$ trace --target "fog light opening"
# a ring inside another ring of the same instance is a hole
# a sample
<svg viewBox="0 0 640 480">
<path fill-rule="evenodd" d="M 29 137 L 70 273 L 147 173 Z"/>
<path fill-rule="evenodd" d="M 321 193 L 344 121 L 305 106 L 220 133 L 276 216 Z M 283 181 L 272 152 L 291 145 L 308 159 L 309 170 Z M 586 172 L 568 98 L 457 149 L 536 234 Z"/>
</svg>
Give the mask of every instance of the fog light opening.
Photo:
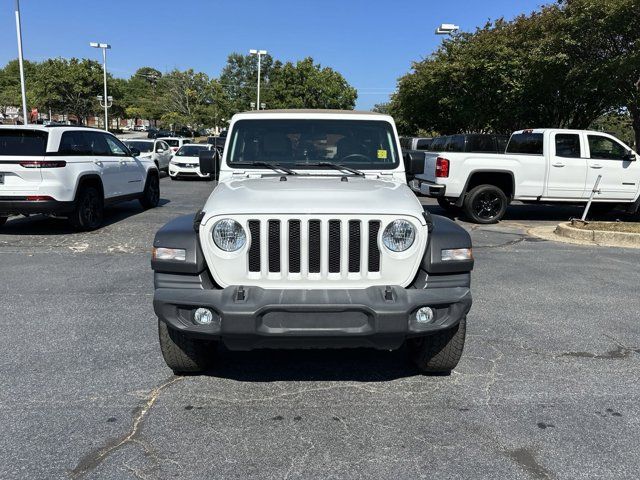
<svg viewBox="0 0 640 480">
<path fill-rule="evenodd" d="M 424 325 L 429 323 L 433 321 L 434 316 L 434 312 L 432 308 L 428 307 L 422 307 L 417 310 L 415 317 L 418 324 Z"/>
<path fill-rule="evenodd" d="M 212 311 L 206 308 L 197 308 L 193 314 L 193 318 L 195 323 L 201 325 L 210 325 L 213 321 L 214 316 Z"/>
</svg>

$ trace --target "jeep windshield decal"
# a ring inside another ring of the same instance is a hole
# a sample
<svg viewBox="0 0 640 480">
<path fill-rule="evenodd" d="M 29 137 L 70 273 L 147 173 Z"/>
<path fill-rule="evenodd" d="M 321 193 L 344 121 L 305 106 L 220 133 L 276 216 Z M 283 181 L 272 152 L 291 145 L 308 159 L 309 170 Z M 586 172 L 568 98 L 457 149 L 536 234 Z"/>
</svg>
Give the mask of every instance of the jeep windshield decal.
<svg viewBox="0 0 640 480">
<path fill-rule="evenodd" d="M 227 162 L 229 166 L 264 168 L 264 163 L 276 165 L 280 168 L 311 169 L 322 167 L 327 167 L 355 173 L 364 170 L 394 170 L 399 164 L 399 157 L 394 140 L 395 136 L 391 124 L 385 121 L 355 120 L 248 119 L 238 121 L 234 124 Z"/>
</svg>

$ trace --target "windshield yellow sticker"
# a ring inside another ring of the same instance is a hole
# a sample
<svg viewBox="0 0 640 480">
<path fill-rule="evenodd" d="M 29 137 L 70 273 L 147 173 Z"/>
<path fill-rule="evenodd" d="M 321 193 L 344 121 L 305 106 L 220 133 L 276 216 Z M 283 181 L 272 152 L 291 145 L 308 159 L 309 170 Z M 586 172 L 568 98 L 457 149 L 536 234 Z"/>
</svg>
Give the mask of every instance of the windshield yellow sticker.
<svg viewBox="0 0 640 480">
<path fill-rule="evenodd" d="M 380 159 L 387 159 L 387 150 L 382 150 L 382 149 L 377 151 L 377 158 Z"/>
</svg>

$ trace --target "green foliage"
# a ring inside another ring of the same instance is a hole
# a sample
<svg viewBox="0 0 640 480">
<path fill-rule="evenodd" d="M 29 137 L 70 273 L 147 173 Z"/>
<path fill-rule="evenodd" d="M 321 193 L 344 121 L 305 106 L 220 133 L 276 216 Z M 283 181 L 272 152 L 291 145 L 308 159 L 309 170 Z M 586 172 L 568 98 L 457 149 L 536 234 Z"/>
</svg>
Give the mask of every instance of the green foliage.
<svg viewBox="0 0 640 480">
<path fill-rule="evenodd" d="M 267 107 L 274 109 L 287 108 L 334 109 L 353 109 L 357 96 L 357 91 L 349 85 L 342 75 L 328 67 L 322 67 L 318 64 L 314 64 L 313 59 L 309 57 L 294 64 L 290 62 L 283 64 L 276 62 L 270 74 L 270 80 L 266 94 Z"/>
<path fill-rule="evenodd" d="M 175 70 L 164 74 L 150 67 L 142 67 L 128 79 L 108 77 L 108 94 L 114 98 L 110 111 L 110 116 L 160 120 L 175 127 L 183 126 L 198 127 L 223 127 L 235 112 L 250 110 L 250 103 L 256 101 L 257 70 L 257 56 L 230 54 L 219 79 L 211 79 L 206 74 L 189 69 L 185 71 Z M 315 64 L 310 57 L 296 63 L 275 61 L 267 55 L 262 57 L 261 68 L 262 102 L 266 102 L 268 108 L 353 108 L 358 93 L 348 84 L 342 75 L 330 68 Z M 102 110 L 96 98 L 103 93 L 103 80 L 102 65 L 95 61 L 57 58 L 38 63 L 25 63 L 29 105 L 57 113 L 74 114 L 82 123 L 91 115 L 101 115 Z M 18 62 L 13 60 L 0 70 L 0 109 L 19 105 L 21 101 Z"/>
<path fill-rule="evenodd" d="M 611 134 L 623 141 L 628 145 L 633 145 L 635 137 L 631 116 L 627 111 L 615 112 L 610 112 L 596 119 L 589 127 L 591 129 Z"/>
<path fill-rule="evenodd" d="M 637 0 L 565 0 L 560 3 L 543 7 L 538 12 L 509 21 L 501 19 L 491 22 L 471 33 L 460 33 L 444 41 L 438 50 L 425 60 L 413 64 L 413 71 L 400 78 L 398 92 L 393 97 L 390 107 L 404 133 L 415 133 L 419 128 L 449 133 L 472 131 L 483 132 L 490 131 L 506 133 L 520 128 L 543 127 L 585 128 L 597 118 L 612 109 L 626 107 L 633 115 L 633 109 L 638 107 L 638 91 L 633 84 L 640 76 L 640 8 Z M 640 132 L 640 119 L 636 131 Z"/>
</svg>

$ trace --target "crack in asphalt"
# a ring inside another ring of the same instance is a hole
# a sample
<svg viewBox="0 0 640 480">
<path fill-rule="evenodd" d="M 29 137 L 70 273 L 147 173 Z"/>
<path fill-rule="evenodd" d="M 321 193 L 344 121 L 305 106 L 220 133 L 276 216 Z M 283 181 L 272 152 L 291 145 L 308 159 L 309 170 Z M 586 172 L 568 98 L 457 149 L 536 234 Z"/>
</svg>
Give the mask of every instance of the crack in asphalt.
<svg viewBox="0 0 640 480">
<path fill-rule="evenodd" d="M 162 392 L 167 388 L 186 377 L 180 377 L 172 376 L 151 390 L 143 403 L 137 407 L 134 416 L 131 429 L 125 435 L 109 441 L 103 446 L 93 450 L 82 457 L 74 469 L 68 472 L 69 478 L 76 479 L 82 478 L 99 466 L 103 461 L 120 448 L 125 445 L 133 442 L 140 443 L 138 437 L 144 422 L 148 414 L 156 402 Z"/>
</svg>

